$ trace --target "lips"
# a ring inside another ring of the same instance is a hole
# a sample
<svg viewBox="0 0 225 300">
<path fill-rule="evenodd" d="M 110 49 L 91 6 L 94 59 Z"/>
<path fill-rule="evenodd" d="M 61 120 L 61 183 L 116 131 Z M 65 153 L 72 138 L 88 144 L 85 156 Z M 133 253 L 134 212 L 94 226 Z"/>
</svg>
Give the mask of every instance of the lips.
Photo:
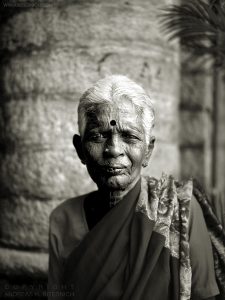
<svg viewBox="0 0 225 300">
<path fill-rule="evenodd" d="M 124 171 L 126 168 L 123 166 L 104 166 L 103 168 L 104 172 L 105 172 L 112 175 L 119 175 L 125 172 Z"/>
</svg>

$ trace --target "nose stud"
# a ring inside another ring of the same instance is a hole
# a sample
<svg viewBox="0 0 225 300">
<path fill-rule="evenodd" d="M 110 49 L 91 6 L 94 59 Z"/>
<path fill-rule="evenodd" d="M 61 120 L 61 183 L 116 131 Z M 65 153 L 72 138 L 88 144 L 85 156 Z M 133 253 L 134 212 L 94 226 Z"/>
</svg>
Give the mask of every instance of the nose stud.
<svg viewBox="0 0 225 300">
<path fill-rule="evenodd" d="M 111 126 L 115 126 L 116 125 L 116 121 L 115 120 L 111 120 L 110 123 Z"/>
</svg>

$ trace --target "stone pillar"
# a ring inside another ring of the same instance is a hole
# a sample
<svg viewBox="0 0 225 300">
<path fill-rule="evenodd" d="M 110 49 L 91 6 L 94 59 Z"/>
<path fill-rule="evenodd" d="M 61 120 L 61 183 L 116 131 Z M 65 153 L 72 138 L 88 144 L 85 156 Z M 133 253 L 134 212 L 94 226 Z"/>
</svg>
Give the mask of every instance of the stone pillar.
<svg viewBox="0 0 225 300">
<path fill-rule="evenodd" d="M 215 76 L 214 80 L 216 89 L 214 96 L 215 97 L 214 102 L 215 110 L 213 118 L 214 126 L 216 132 L 213 132 L 214 151 L 214 155 L 213 157 L 214 161 L 213 172 L 214 172 L 213 177 L 213 187 L 218 191 L 214 191 L 219 193 L 223 191 L 224 194 L 225 190 L 225 180 L 224 182 L 225 174 L 225 133 L 224 135 L 225 127 L 225 91 L 224 93 L 225 85 L 224 74 L 222 69 L 218 69 Z"/>
<path fill-rule="evenodd" d="M 225 184 L 224 180 L 225 172 L 225 122 L 224 81 L 222 78 L 222 70 L 218 69 L 213 71 L 212 67 L 207 69 L 207 72 L 200 71 L 200 68 L 196 67 L 196 61 L 192 61 L 190 57 L 187 64 L 182 58 L 181 71 L 181 94 L 180 119 L 181 176 L 182 179 L 190 177 L 196 178 L 206 190 L 209 196 L 212 206 L 217 217 L 223 226 L 225 226 Z"/>
<path fill-rule="evenodd" d="M 196 60 L 194 60 L 188 55 L 182 52 L 181 75 L 181 91 L 180 114 L 180 133 L 181 165 L 181 178 L 194 177 L 209 190 L 211 186 L 212 168 L 212 147 L 211 143 L 212 139 L 212 113 L 213 91 L 213 74 L 212 69 L 202 66 L 196 68 Z"/>
<path fill-rule="evenodd" d="M 0 46 L 2 55 L 1 62 L 1 108 L 0 112 L 1 142 L 0 158 L 1 162 L 0 195 L 0 270 L 1 276 L 15 277 L 46 278 L 47 271 L 48 231 L 48 217 L 53 208 L 63 200 L 92 190 L 96 187 L 90 180 L 85 168 L 79 161 L 72 146 L 72 136 L 77 130 L 77 117 L 76 113 L 78 100 L 82 92 L 98 79 L 112 73 L 123 74 L 140 83 L 150 93 L 156 109 L 156 130 L 157 144 L 149 168 L 144 172 L 159 177 L 162 171 L 179 175 L 179 150 L 177 130 L 178 126 L 177 111 L 179 92 L 179 50 L 177 44 L 169 44 L 160 31 L 157 15 L 161 6 L 174 2 L 170 0 L 152 1 L 146 0 L 116 1 L 93 0 L 88 2 L 60 1 L 50 7 L 15 9 L 9 15 L 1 26 Z"/>
</svg>

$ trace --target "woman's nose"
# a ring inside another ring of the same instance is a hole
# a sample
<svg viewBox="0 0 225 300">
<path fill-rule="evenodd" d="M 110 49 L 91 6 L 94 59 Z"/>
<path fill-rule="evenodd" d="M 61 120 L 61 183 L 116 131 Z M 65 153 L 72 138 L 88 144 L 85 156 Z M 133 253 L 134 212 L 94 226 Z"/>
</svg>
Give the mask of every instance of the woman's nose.
<svg viewBox="0 0 225 300">
<path fill-rule="evenodd" d="M 104 151 L 104 155 L 108 157 L 114 157 L 114 158 L 119 156 L 123 156 L 124 154 L 123 144 L 118 135 L 116 134 L 110 137 L 107 142 Z"/>
</svg>

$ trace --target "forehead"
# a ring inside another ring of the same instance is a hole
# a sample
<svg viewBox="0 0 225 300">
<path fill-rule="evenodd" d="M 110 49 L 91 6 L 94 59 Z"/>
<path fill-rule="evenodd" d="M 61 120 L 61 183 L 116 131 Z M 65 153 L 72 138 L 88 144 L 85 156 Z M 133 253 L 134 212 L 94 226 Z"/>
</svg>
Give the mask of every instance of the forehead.
<svg viewBox="0 0 225 300">
<path fill-rule="evenodd" d="M 89 128 L 104 125 L 109 125 L 112 120 L 115 120 L 118 126 L 128 126 L 143 127 L 141 113 L 133 103 L 130 100 L 124 99 L 121 101 L 94 105 L 88 110 L 87 115 L 87 125 Z"/>
</svg>

